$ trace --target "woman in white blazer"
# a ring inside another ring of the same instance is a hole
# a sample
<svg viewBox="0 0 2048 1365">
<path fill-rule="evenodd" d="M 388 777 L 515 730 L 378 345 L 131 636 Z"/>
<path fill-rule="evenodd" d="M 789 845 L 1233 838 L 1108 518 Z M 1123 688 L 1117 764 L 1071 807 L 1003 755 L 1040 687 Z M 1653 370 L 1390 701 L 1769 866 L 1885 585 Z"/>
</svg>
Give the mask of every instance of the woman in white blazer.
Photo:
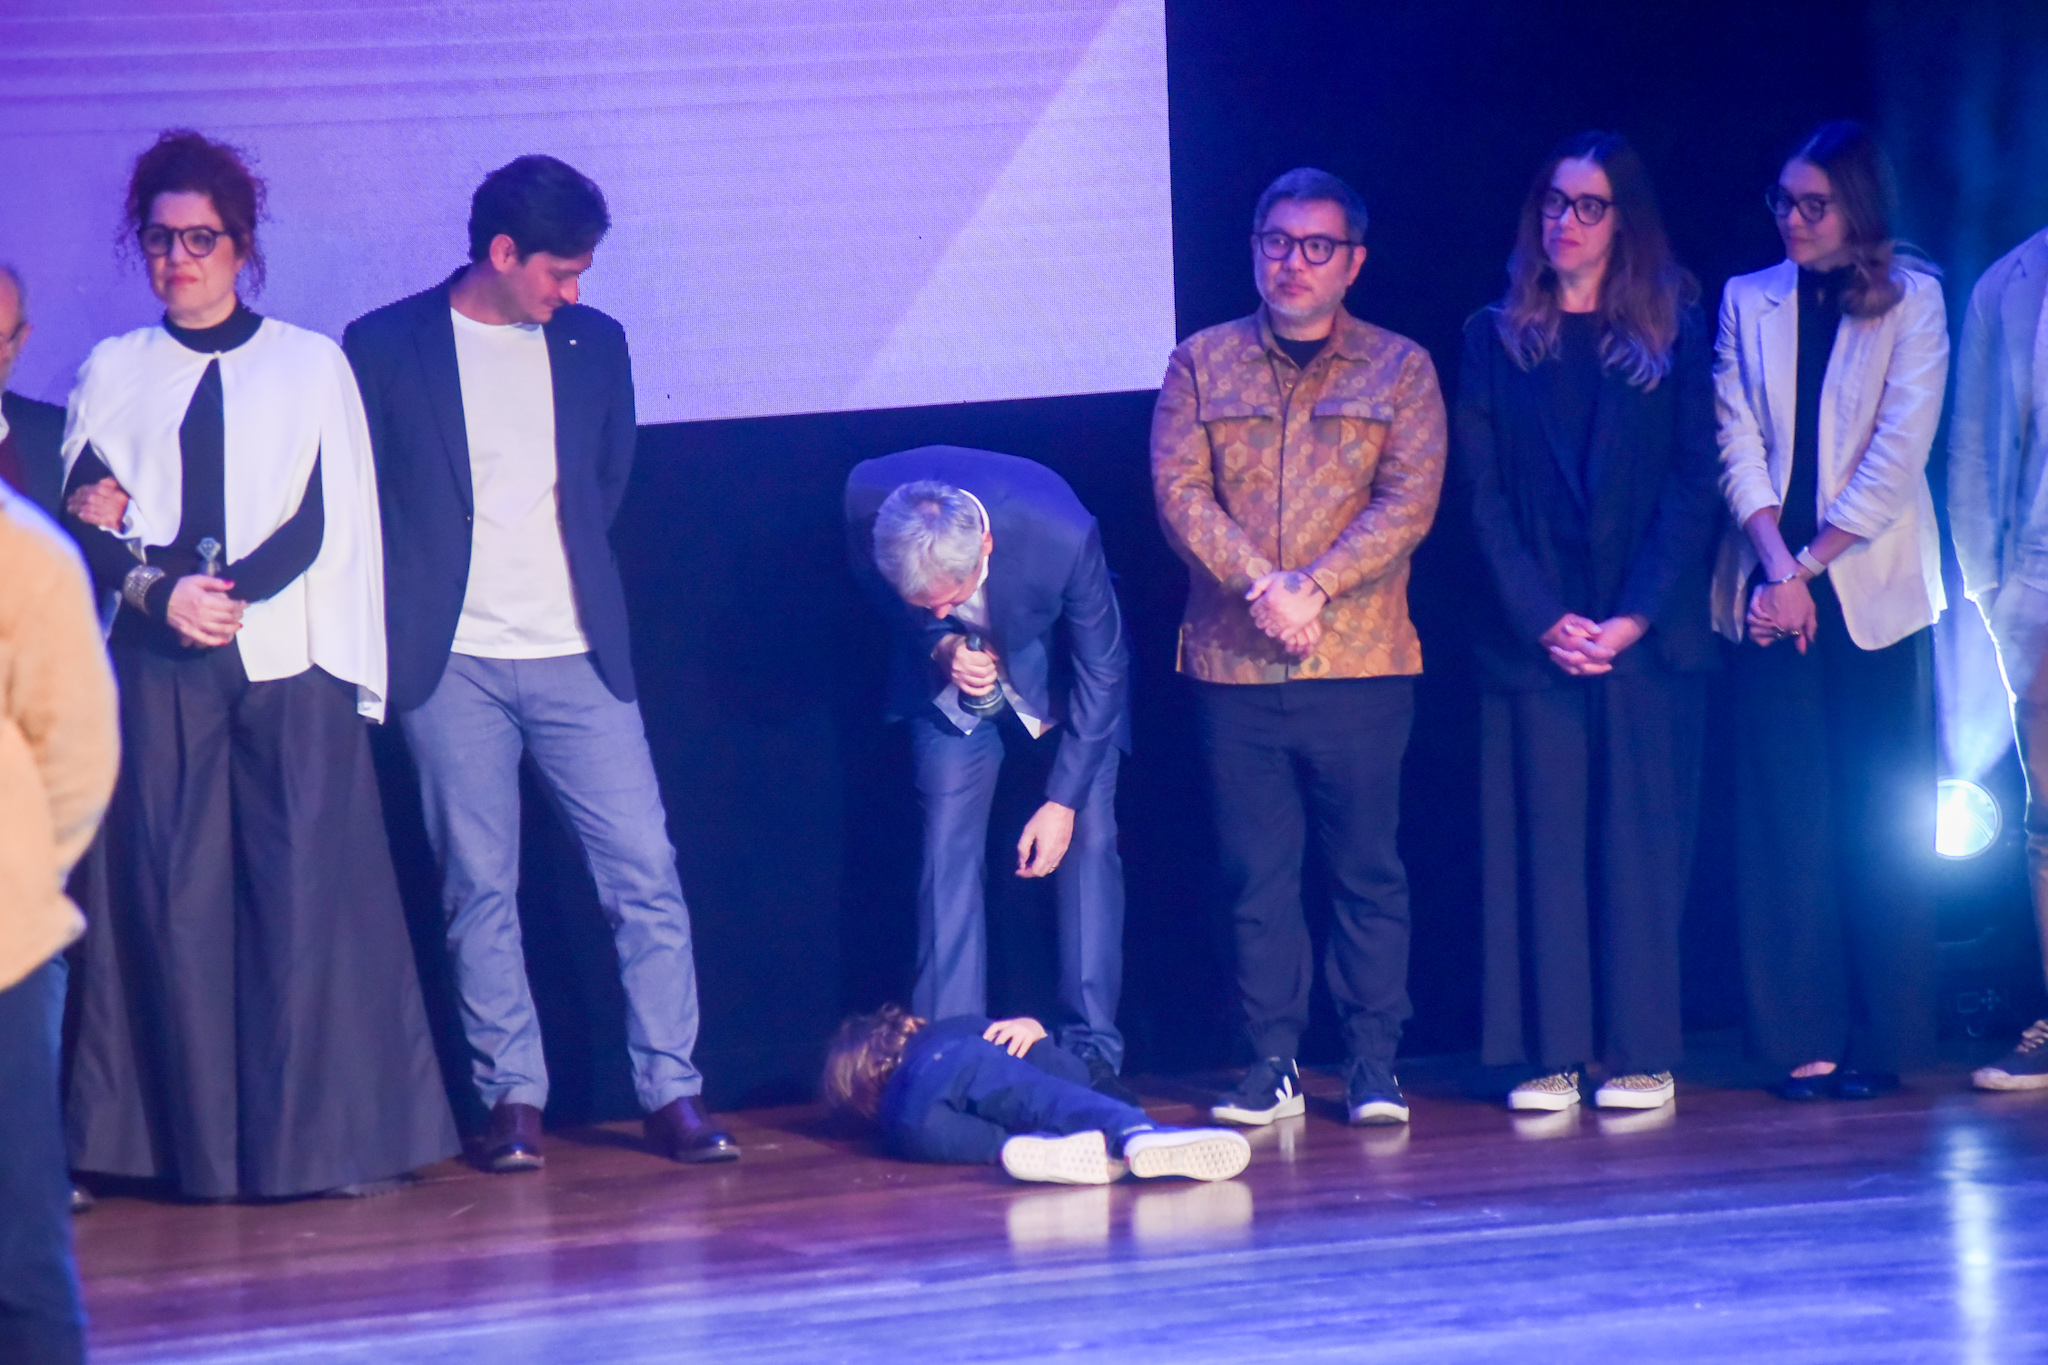
<svg viewBox="0 0 2048 1365">
<path fill-rule="evenodd" d="M 1866 1098 L 1897 1088 L 1899 1072 L 1933 1060 L 1935 921 L 1924 877 L 1933 849 L 1936 768 L 1929 628 L 1944 607 L 1935 516 L 1924 470 L 1942 406 L 1949 351 L 1943 297 L 1929 266 L 1893 255 L 1886 162 L 1870 133 L 1859 123 L 1824 124 L 1786 163 L 1768 197 L 1788 259 L 1725 286 L 1714 367 L 1723 493 L 1735 521 L 1719 557 L 1712 599 L 1716 629 L 1738 644 L 1733 672 L 1738 722 L 1737 889 L 1752 1046 L 1787 1073 L 1777 1092 L 1792 1099 Z"/>
</svg>

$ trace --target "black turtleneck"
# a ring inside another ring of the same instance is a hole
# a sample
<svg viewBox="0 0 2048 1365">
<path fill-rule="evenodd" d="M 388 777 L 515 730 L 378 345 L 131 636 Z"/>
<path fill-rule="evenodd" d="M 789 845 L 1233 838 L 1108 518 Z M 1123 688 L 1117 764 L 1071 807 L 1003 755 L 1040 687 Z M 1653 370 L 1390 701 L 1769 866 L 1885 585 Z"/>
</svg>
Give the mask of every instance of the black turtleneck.
<svg viewBox="0 0 2048 1365">
<path fill-rule="evenodd" d="M 248 343 L 259 331 L 264 319 L 238 301 L 234 312 L 219 325 L 198 329 L 181 327 L 164 318 L 164 329 L 187 349 L 216 356 L 205 369 L 180 426 L 181 482 L 181 523 L 170 545 L 145 547 L 148 564 L 165 569 L 166 575 L 148 596 L 149 613 L 160 621 L 176 579 L 200 570 L 199 542 L 210 537 L 221 545 L 223 560 L 236 548 L 228 544 L 225 511 L 225 414 L 218 356 Z M 319 553 L 324 536 L 324 508 L 320 460 L 318 455 L 298 509 L 269 537 L 243 557 L 225 562 L 221 576 L 234 581 L 230 596 L 248 603 L 268 599 L 304 573 Z M 105 588 L 115 589 L 137 562 L 127 545 L 112 533 L 87 525 L 66 514 L 65 520 L 82 542 L 97 581 Z M 66 493 L 111 476 L 109 469 L 89 445 L 81 454 L 67 482 Z"/>
<path fill-rule="evenodd" d="M 1794 553 L 1807 545 L 1818 532 L 1818 426 L 1823 385 L 1843 311 L 1842 293 L 1854 274 L 1851 266 L 1824 272 L 1798 269 L 1798 336 L 1794 438 L 1786 495 L 1779 522 L 1783 542 Z"/>
</svg>

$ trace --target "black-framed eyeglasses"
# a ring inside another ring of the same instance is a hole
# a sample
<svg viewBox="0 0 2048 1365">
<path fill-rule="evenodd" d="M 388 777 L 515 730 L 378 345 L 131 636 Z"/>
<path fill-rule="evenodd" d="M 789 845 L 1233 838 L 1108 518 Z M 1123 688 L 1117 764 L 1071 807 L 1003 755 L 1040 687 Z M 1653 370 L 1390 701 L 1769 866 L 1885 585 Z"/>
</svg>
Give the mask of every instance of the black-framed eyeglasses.
<svg viewBox="0 0 2048 1365">
<path fill-rule="evenodd" d="M 1569 210 L 1582 225 L 1593 226 L 1601 222 L 1614 204 L 1612 200 L 1590 194 L 1571 196 L 1556 188 L 1545 190 L 1539 205 L 1542 217 L 1553 221 L 1562 219 Z"/>
<path fill-rule="evenodd" d="M 1815 194 L 1795 196 L 1780 186 L 1774 186 L 1765 192 L 1765 203 L 1775 219 L 1785 219 L 1796 209 L 1802 219 L 1809 225 L 1816 225 L 1825 218 L 1834 201 L 1831 196 Z"/>
<path fill-rule="evenodd" d="M 1253 240 L 1264 257 L 1275 262 L 1285 262 L 1298 246 L 1304 260 L 1313 267 L 1328 264 L 1339 246 L 1356 246 L 1360 243 L 1319 234 L 1297 237 L 1280 230 L 1268 230 L 1253 235 Z"/>
<path fill-rule="evenodd" d="M 161 257 L 169 255 L 174 240 L 182 242 L 190 256 L 196 259 L 209 256 L 222 238 L 229 235 L 222 230 L 204 226 L 194 226 L 178 229 L 155 223 L 142 227 L 138 235 L 142 251 L 149 257 Z"/>
</svg>

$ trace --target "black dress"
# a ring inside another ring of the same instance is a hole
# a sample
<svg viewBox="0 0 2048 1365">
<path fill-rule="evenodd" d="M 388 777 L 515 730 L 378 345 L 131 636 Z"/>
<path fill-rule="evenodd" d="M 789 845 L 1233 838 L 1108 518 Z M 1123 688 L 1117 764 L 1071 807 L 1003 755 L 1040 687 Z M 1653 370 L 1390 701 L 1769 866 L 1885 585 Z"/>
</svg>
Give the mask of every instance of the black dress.
<svg viewBox="0 0 2048 1365">
<path fill-rule="evenodd" d="M 66 1101 L 71 1163 L 79 1171 L 163 1180 L 186 1198 L 289 1197 L 387 1178 L 452 1155 L 457 1147 L 399 899 L 355 687 L 315 666 L 288 678 L 250 682 L 236 643 L 212 649 L 187 646 L 162 619 L 175 578 L 197 568 L 202 539 L 222 542 L 235 597 L 262 601 L 304 573 L 318 555 L 324 524 L 318 463 L 298 509 L 259 547 L 227 546 L 224 485 L 225 413 L 218 359 L 206 368 L 181 427 L 182 521 L 173 543 L 146 552 L 167 575 L 149 594 L 146 613 L 124 604 L 109 639 L 121 694 L 124 762 L 105 830 L 109 909 L 88 931 L 75 988 L 79 1024 Z M 114 535 L 69 518 L 101 587 L 115 590 L 138 560 Z M 242 308 L 223 325 L 202 331 L 167 328 L 190 349 L 221 354 L 251 341 L 263 320 Z M 105 467 L 88 447 L 74 466 L 68 489 L 104 477 Z"/>
<path fill-rule="evenodd" d="M 1481 702 L 1485 1062 L 1560 1071 L 1599 1060 L 1615 1075 L 1668 1071 L 1680 1058 L 1679 930 L 1694 844 L 1704 729 L 1704 676 L 1719 665 L 1709 617 L 1709 556 L 1720 521 L 1708 346 L 1698 310 L 1685 311 L 1668 374 L 1647 391 L 1600 362 L 1597 318 L 1565 315 L 1557 353 L 1523 371 L 1506 352 L 1490 309 L 1468 321 L 1451 453 L 1495 592 L 1493 602 L 1474 603 L 1475 649 L 1483 668 Z M 1539 638 L 1569 611 L 1596 621 L 1634 614 L 1650 628 L 1604 675 L 1575 679 L 1552 663 Z"/>
</svg>

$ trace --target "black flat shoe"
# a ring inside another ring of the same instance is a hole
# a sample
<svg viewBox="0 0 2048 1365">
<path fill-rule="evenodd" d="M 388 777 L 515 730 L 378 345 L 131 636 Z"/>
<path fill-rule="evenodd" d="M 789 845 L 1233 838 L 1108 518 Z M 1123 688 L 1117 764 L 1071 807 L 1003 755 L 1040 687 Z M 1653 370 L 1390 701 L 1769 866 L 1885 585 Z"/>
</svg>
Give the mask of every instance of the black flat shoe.
<svg viewBox="0 0 2048 1365">
<path fill-rule="evenodd" d="M 1769 1088 L 1770 1092 L 1782 1099 L 1797 1102 L 1808 1102 L 1836 1097 L 1839 1071 L 1805 1077 L 1788 1076 Z"/>
<path fill-rule="evenodd" d="M 1894 1093 L 1902 1087 L 1900 1077 L 1895 1073 L 1857 1071 L 1837 1071 L 1829 1078 L 1835 1081 L 1835 1095 L 1845 1100 L 1868 1100 Z"/>
</svg>

